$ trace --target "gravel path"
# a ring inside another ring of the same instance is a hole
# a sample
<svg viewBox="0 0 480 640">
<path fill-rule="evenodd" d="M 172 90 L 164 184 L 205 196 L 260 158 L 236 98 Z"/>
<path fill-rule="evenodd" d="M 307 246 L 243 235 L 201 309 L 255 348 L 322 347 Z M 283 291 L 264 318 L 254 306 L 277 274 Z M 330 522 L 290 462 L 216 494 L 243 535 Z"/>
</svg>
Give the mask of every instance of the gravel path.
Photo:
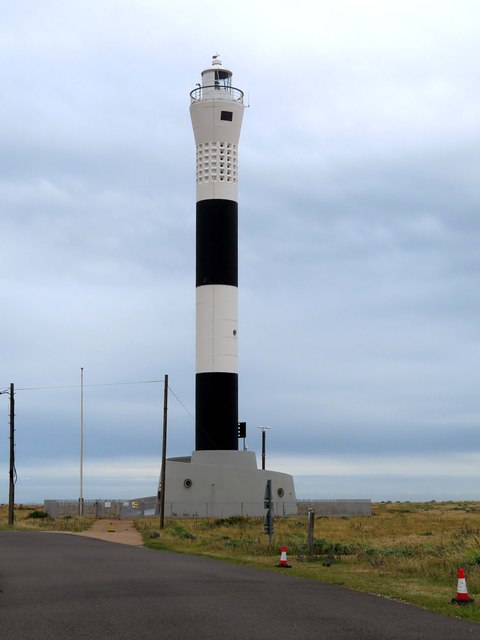
<svg viewBox="0 0 480 640">
<path fill-rule="evenodd" d="M 129 545 L 142 546 L 143 542 L 141 534 L 135 528 L 132 520 L 113 520 L 97 519 L 93 524 L 91 528 L 85 531 L 73 534 L 76 535 Z"/>
</svg>

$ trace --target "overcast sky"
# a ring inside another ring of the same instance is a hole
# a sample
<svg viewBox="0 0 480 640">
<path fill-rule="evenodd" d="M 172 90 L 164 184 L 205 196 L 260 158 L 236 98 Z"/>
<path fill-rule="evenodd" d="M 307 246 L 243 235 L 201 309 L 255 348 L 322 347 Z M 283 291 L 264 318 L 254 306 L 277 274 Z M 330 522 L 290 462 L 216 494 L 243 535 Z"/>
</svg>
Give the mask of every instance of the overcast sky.
<svg viewBox="0 0 480 640">
<path fill-rule="evenodd" d="M 475 0 L 309 0 L 232 3 L 153 0 L 4 0 L 0 5 L 0 54 L 2 61 L 2 97 L 0 103 L 0 391 L 16 384 L 17 500 L 23 502 L 79 496 L 80 367 L 85 369 L 85 494 L 86 498 L 154 495 L 160 468 L 164 373 L 170 376 L 168 455 L 189 455 L 194 447 L 195 149 L 189 114 L 189 94 L 216 52 L 248 98 L 239 152 L 239 418 L 248 422 L 248 449 L 260 451 L 259 425 L 267 425 L 267 467 L 294 474 L 299 497 L 398 499 L 480 498 L 480 35 L 480 4 Z M 0 503 L 8 500 L 8 395 L 0 396 Z"/>
</svg>

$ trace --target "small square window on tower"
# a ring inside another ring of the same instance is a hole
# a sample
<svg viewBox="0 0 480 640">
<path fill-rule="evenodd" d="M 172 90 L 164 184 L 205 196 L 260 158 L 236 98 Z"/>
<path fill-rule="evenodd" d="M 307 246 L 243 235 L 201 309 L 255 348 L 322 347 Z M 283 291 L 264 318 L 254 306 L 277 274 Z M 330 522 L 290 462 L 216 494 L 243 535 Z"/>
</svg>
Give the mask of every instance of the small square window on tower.
<svg viewBox="0 0 480 640">
<path fill-rule="evenodd" d="M 233 112 L 229 111 L 223 111 L 222 109 L 221 114 L 221 120 L 228 121 L 232 121 L 233 119 Z"/>
</svg>

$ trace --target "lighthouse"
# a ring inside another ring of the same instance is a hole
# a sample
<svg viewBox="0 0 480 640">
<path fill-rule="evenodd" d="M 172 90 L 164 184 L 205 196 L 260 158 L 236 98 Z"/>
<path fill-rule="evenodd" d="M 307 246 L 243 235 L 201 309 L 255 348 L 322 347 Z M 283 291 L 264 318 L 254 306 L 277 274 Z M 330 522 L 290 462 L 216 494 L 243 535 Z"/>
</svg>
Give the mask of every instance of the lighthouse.
<svg viewBox="0 0 480 640">
<path fill-rule="evenodd" d="M 166 460 L 166 486 L 158 485 L 158 495 L 165 491 L 166 515 L 202 516 L 264 515 L 264 495 L 267 480 L 271 481 L 275 514 L 297 514 L 294 482 L 291 475 L 276 471 L 258 469 L 255 451 L 238 450 L 239 425 L 238 420 L 238 148 L 244 109 L 243 92 L 232 85 L 232 72 L 224 67 L 218 56 L 214 56 L 211 65 L 201 72 L 201 82 L 190 93 L 190 112 L 195 142 L 196 226 L 196 269 L 195 445 L 195 450 L 190 454 Z"/>
<path fill-rule="evenodd" d="M 238 360 L 237 356 L 238 334 L 238 146 L 244 110 L 243 91 L 232 86 L 232 72 L 224 67 L 219 57 L 214 55 L 211 66 L 202 71 L 200 85 L 191 92 L 190 112 L 196 147 L 196 340 L 195 403 L 195 450 L 238 450 Z"/>
</svg>

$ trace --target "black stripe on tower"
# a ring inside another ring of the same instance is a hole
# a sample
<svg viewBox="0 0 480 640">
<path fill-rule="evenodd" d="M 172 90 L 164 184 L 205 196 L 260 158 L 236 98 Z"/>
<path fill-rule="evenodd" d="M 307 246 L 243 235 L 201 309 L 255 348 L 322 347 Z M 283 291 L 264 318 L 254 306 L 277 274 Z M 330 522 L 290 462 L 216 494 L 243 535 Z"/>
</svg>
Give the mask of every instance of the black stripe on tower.
<svg viewBox="0 0 480 640">
<path fill-rule="evenodd" d="M 196 240 L 196 286 L 213 285 L 221 285 L 238 286 L 238 205 L 235 201 L 219 199 L 197 201 Z M 238 374 L 226 372 L 204 372 L 196 374 L 196 395 L 195 400 L 196 450 L 238 450 Z"/>
<path fill-rule="evenodd" d="M 196 287 L 211 284 L 220 284 L 238 286 L 238 203 L 230 200 L 214 199 L 198 201 L 196 207 Z"/>
<path fill-rule="evenodd" d="M 196 374 L 196 399 L 195 403 L 196 421 L 196 435 L 195 450 L 238 450 L 238 375 L 231 373 L 210 373 Z"/>
</svg>

